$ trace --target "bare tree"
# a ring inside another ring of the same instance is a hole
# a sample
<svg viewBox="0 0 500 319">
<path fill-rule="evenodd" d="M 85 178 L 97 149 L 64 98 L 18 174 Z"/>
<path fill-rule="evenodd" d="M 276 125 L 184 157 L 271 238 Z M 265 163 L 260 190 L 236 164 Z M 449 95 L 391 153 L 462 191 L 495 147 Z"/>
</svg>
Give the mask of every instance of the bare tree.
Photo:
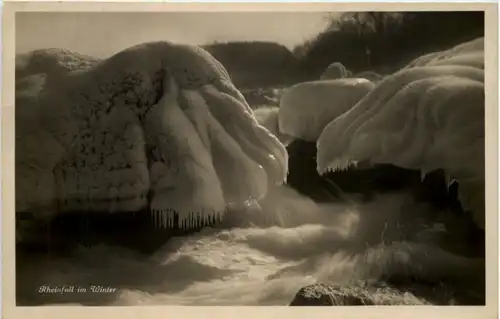
<svg viewBox="0 0 500 319">
<path fill-rule="evenodd" d="M 366 57 L 368 66 L 372 65 L 373 60 L 372 52 L 383 52 L 387 50 L 387 46 L 391 44 L 390 38 L 399 31 L 404 21 L 405 13 L 397 12 L 346 12 L 341 15 L 337 21 L 332 21 L 338 28 L 341 32 L 345 32 L 356 35 L 357 40 L 361 42 L 360 46 L 365 48 Z"/>
<path fill-rule="evenodd" d="M 366 34 L 377 34 L 383 36 L 395 29 L 397 29 L 402 23 L 406 13 L 396 12 L 345 12 L 336 21 L 332 21 L 332 24 L 338 25 L 339 30 L 355 30 L 359 33 Z"/>
</svg>

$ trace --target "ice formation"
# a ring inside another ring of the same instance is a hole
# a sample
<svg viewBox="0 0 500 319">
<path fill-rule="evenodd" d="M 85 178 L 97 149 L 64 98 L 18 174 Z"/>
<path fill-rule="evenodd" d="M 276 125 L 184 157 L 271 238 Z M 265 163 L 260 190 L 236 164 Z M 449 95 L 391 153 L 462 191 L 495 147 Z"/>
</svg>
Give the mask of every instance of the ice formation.
<svg viewBox="0 0 500 319">
<path fill-rule="evenodd" d="M 320 77 L 320 80 L 330 80 L 344 78 L 348 77 L 350 72 L 349 72 L 343 64 L 339 62 L 335 62 L 331 64 L 330 64 L 323 73 Z"/>
<path fill-rule="evenodd" d="M 300 83 L 289 88 L 281 97 L 278 117 L 279 129 L 282 133 L 311 142 L 316 142 L 325 126 L 331 121 L 352 107 L 369 92 L 373 89 L 375 85 L 367 79 L 347 78 L 345 79 L 313 81 Z"/>
<path fill-rule="evenodd" d="M 212 217 L 221 217 L 228 207 L 243 207 L 265 196 L 269 184 L 284 182 L 287 172 L 287 151 L 274 135 L 258 123 L 246 101 L 232 83 L 224 67 L 207 52 L 198 47 L 161 42 L 151 42 L 131 47 L 103 60 L 88 58 L 68 51 L 52 49 L 39 50 L 16 58 L 16 211 L 32 212 L 38 219 L 72 211 L 107 212 L 135 211 L 149 207 L 158 226 L 173 226 L 173 212 L 178 213 L 180 226 L 189 226 L 198 221 Z"/>
<path fill-rule="evenodd" d="M 445 170 L 450 179 L 459 181 L 459 199 L 464 207 L 472 212 L 475 223 L 484 230 L 485 203 L 484 180 L 484 126 L 485 104 L 483 57 L 480 46 L 485 40 L 479 39 L 461 45 L 446 51 L 436 53 L 429 59 L 425 56 L 412 65 L 386 78 L 352 108 L 329 123 L 324 129 L 317 142 L 318 150 L 317 157 L 318 173 L 324 173 L 333 169 L 343 168 L 352 163 L 368 160 L 374 163 L 388 163 L 405 168 L 421 170 L 423 174 L 440 168 Z"/>
</svg>

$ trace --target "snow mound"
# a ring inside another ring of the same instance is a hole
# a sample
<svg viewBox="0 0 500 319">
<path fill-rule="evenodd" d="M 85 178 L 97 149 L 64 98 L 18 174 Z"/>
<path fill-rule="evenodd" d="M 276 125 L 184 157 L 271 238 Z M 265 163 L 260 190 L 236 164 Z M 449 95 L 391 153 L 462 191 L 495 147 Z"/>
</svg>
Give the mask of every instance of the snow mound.
<svg viewBox="0 0 500 319">
<path fill-rule="evenodd" d="M 451 180 L 456 179 L 459 183 L 459 197 L 464 207 L 473 212 L 473 217 L 478 226 L 484 229 L 484 121 L 485 109 L 484 70 L 479 67 L 484 54 L 478 54 L 480 39 L 436 54 L 434 60 L 426 62 L 424 67 L 408 67 L 386 78 L 352 108 L 331 121 L 323 130 L 317 142 L 318 149 L 317 158 L 318 172 L 323 173 L 328 171 L 347 167 L 349 164 L 368 160 L 374 163 L 389 163 L 400 167 L 420 170 L 425 173 L 441 168 L 445 170 Z"/>
<path fill-rule="evenodd" d="M 287 151 L 274 135 L 258 123 L 245 99 L 232 83 L 224 67 L 206 51 L 198 47 L 164 42 L 151 42 L 126 49 L 105 60 L 88 58 L 66 50 L 52 49 L 38 50 L 16 58 L 16 211 L 31 212 L 40 218 L 71 211 L 106 212 L 135 211 L 149 207 L 157 224 L 164 226 L 172 225 L 175 212 L 181 226 L 192 226 L 198 221 L 223 214 L 228 207 L 244 207 L 264 197 L 270 184 L 283 183 L 287 173 Z"/>
</svg>

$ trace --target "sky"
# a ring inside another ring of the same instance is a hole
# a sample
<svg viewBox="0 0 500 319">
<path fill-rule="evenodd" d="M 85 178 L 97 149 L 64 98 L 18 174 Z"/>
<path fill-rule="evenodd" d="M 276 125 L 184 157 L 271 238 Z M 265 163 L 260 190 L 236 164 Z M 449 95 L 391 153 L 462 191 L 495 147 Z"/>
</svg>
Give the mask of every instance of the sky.
<svg viewBox="0 0 500 319">
<path fill-rule="evenodd" d="M 292 48 L 326 28 L 328 13 L 322 12 L 153 12 L 134 13 L 90 12 L 22 12 L 16 14 L 16 53 L 43 48 L 63 48 L 97 57 L 106 57 L 126 48 L 143 42 L 165 40 L 190 44 L 204 44 L 216 41 L 273 41 Z"/>
</svg>

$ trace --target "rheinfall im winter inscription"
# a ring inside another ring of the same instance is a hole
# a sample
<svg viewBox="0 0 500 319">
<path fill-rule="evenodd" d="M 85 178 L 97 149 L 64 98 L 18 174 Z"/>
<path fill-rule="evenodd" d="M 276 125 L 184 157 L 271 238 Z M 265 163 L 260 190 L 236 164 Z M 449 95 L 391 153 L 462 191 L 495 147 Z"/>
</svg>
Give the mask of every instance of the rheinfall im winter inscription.
<svg viewBox="0 0 500 319">
<path fill-rule="evenodd" d="M 72 285 L 56 286 L 43 285 L 39 287 L 38 292 L 44 294 L 54 294 L 77 293 L 112 293 L 118 289 L 107 286 L 91 285 L 87 287 L 77 286 Z"/>
</svg>

